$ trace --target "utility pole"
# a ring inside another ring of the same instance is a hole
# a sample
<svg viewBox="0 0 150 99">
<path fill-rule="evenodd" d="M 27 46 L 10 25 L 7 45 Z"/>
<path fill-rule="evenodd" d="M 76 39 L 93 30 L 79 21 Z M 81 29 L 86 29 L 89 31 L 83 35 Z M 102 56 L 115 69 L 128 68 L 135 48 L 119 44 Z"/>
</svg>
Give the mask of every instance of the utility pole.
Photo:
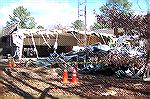
<svg viewBox="0 0 150 99">
<path fill-rule="evenodd" d="M 86 30 L 87 32 L 86 25 L 87 25 L 86 22 L 86 10 L 87 0 L 85 0 L 85 8 L 84 13 L 85 21 L 84 19 L 85 23 L 85 27 L 84 32 L 85 30 L 84 39 L 84 46 L 86 49 L 86 41 L 87 43 L 86 38 Z"/>
<path fill-rule="evenodd" d="M 80 13 L 80 0 L 78 0 L 78 19 L 79 21 Z"/>
<path fill-rule="evenodd" d="M 147 18 L 147 23 L 148 21 L 147 26 L 147 34 L 148 32 L 147 37 L 148 35 L 147 39 L 148 43 L 147 42 L 148 50 L 148 58 L 147 71 L 147 78 L 149 78 L 150 76 L 150 9 L 148 5 Z"/>
<path fill-rule="evenodd" d="M 83 45 L 85 49 L 86 47 L 86 31 L 87 33 L 86 25 L 87 27 L 86 18 L 86 10 L 87 0 L 83 1 L 85 2 L 80 3 L 80 0 L 78 0 L 78 21 L 80 17 L 80 16 L 84 16 L 84 45 Z M 84 57 L 84 67 L 86 67 L 86 54 L 82 57 Z M 80 7 L 83 3 L 84 5 L 84 9 L 82 10 L 80 10 Z M 80 14 L 80 11 L 84 11 L 84 13 L 82 14 Z M 79 33 L 79 30 L 78 31 Z"/>
<path fill-rule="evenodd" d="M 80 16 L 84 16 L 84 26 L 85 24 L 84 29 L 84 46 L 86 49 L 86 35 L 87 29 L 86 28 L 87 24 L 86 20 L 87 22 L 86 16 L 86 12 L 87 0 L 85 0 L 85 1 L 81 3 L 80 0 L 78 0 L 78 20 L 80 20 Z M 80 6 L 83 4 L 86 6 L 84 6 L 84 10 L 80 10 Z M 84 11 L 84 14 L 80 14 L 80 11 Z M 79 33 L 79 30 L 78 31 Z"/>
<path fill-rule="evenodd" d="M 79 1 L 81 0 L 78 0 L 78 19 L 79 21 L 80 13 L 80 2 Z M 77 43 L 78 46 L 80 46 L 80 41 L 79 36 L 80 38 L 79 29 L 78 27 L 78 32 L 77 36 L 79 40 Z"/>
</svg>

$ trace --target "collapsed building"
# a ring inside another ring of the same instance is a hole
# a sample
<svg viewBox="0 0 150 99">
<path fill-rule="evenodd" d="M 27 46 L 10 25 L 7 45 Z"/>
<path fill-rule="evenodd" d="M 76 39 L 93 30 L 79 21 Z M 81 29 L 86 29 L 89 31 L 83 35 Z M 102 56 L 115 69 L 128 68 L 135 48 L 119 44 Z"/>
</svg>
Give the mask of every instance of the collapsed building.
<svg viewBox="0 0 150 99">
<path fill-rule="evenodd" d="M 53 53 L 56 48 L 58 50 L 56 50 L 58 54 L 63 53 L 61 52 L 66 53 L 72 50 L 73 46 L 78 46 L 83 47 L 84 43 L 84 31 L 80 31 L 78 35 L 78 32 L 76 31 L 72 31 L 64 29 L 58 30 L 60 29 L 50 29 L 52 30 L 46 29 L 19 29 L 17 23 L 14 23 L 8 26 L 3 29 L 3 35 L 2 39 L 3 47 L 2 55 L 3 53 L 3 58 L 6 58 L 7 54 L 12 54 L 10 55 L 16 57 L 16 59 L 26 58 L 26 57 L 30 58 L 35 57 L 48 57 L 49 55 L 49 53 Z M 102 29 L 101 33 L 106 32 L 108 32 L 100 35 L 93 35 L 95 34 L 91 32 L 87 32 L 87 46 L 98 43 L 98 42 L 102 42 L 102 44 L 104 44 L 108 42 L 107 34 L 113 33 L 113 30 L 105 30 L 107 29 L 103 30 Z M 98 33 L 97 31 L 96 33 Z"/>
<path fill-rule="evenodd" d="M 67 32 L 63 30 L 59 30 L 37 29 L 20 29 L 17 27 L 17 23 L 15 24 L 13 24 L 3 29 L 3 35 L 2 39 L 3 45 L 3 52 L 2 52 L 4 57 L 8 54 L 10 54 L 15 57 L 16 54 L 18 54 L 18 58 L 21 59 L 21 57 L 28 57 L 32 56 L 27 54 L 29 54 L 29 52 L 34 52 L 31 54 L 37 54 L 33 57 L 37 56 L 40 57 L 44 57 L 49 56 L 49 53 L 51 53 L 54 51 L 54 47 L 53 47 L 56 41 L 58 44 L 57 53 L 58 51 L 58 53 L 71 51 L 72 47 L 73 46 L 77 45 L 77 41 L 73 36 L 71 33 L 67 33 Z M 19 51 L 21 52 L 18 52 Z"/>
<path fill-rule="evenodd" d="M 84 48 L 84 31 L 79 31 L 79 32 L 62 29 L 61 30 L 55 29 L 50 30 L 48 29 L 20 29 L 17 27 L 17 23 L 15 23 L 5 28 L 4 27 L 2 40 L 3 44 L 3 51 L 2 51 L 4 58 L 8 55 L 6 54 L 11 54 L 14 58 L 19 59 L 19 60 L 23 58 L 32 58 L 34 57 L 38 59 L 40 57 L 49 57 L 45 59 L 48 63 L 57 61 L 60 62 L 79 62 L 78 66 L 81 71 L 92 72 L 92 73 L 96 72 L 96 73 L 100 71 L 108 68 L 112 68 L 116 74 L 120 76 L 120 75 L 127 74 L 133 77 L 138 77 L 144 74 L 147 69 L 147 59 L 146 40 L 139 35 L 136 35 L 136 33 L 133 33 L 135 35 L 130 35 L 131 33 L 125 33 L 122 31 L 120 32 L 122 36 L 116 36 L 113 29 L 100 29 L 93 31 L 87 32 L 86 37 L 86 42 L 87 48 Z M 65 53 L 63 56 L 59 57 L 51 56 L 50 53 L 54 53 L 55 52 L 60 55 L 61 53 Z M 77 49 L 83 48 L 81 50 L 77 50 L 74 52 L 71 50 L 77 46 Z M 127 69 L 122 69 L 124 67 Z"/>
</svg>

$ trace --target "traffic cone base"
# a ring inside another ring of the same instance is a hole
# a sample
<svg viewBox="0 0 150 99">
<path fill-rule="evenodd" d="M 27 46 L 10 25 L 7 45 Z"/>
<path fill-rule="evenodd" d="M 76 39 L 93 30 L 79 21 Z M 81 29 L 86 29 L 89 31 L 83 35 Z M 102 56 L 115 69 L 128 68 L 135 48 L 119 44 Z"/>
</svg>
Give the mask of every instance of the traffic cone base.
<svg viewBox="0 0 150 99">
<path fill-rule="evenodd" d="M 73 75 L 72 79 L 71 83 L 72 81 L 72 84 L 77 84 L 78 82 L 76 75 Z"/>
</svg>

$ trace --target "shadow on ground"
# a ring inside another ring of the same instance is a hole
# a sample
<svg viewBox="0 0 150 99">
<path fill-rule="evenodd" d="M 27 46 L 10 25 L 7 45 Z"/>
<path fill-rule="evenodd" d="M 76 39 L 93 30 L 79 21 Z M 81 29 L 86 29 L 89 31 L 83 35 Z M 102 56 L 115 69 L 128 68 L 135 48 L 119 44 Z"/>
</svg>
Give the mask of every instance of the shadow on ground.
<svg viewBox="0 0 150 99">
<path fill-rule="evenodd" d="M 29 83 L 28 83 L 24 80 L 21 79 L 23 78 L 19 78 L 13 75 L 12 76 L 12 72 L 18 72 L 14 69 L 11 70 L 7 69 L 3 69 L 4 72 L 7 76 L 2 76 L 1 74 L 0 79 L 1 77 L 0 83 L 9 89 L 9 91 L 19 95 L 27 99 L 33 99 L 38 97 L 36 97 L 34 96 L 24 90 L 20 88 L 9 79 L 7 77 L 8 75 L 11 79 L 12 77 L 13 81 L 16 81 L 28 87 L 29 87 L 35 91 L 41 93 L 39 97 L 38 98 L 41 99 L 45 99 L 46 97 L 54 99 L 57 99 L 57 97 L 50 94 L 49 95 L 49 91 L 50 91 L 55 88 L 55 89 L 59 89 L 63 91 L 64 92 L 70 93 L 81 98 L 92 98 L 89 96 L 96 96 L 94 97 L 101 96 L 105 96 L 101 93 L 106 93 L 108 89 L 112 88 L 112 87 L 129 91 L 136 93 L 132 96 L 136 96 L 140 95 L 145 96 L 147 97 L 150 96 L 150 82 L 146 82 L 139 80 L 141 81 L 134 79 L 117 79 L 113 77 L 103 76 L 93 76 L 87 75 L 79 78 L 81 78 L 79 81 L 84 83 L 81 83 L 77 85 L 72 86 L 68 85 L 65 85 L 68 87 L 59 86 L 61 85 L 54 84 L 51 82 L 58 81 L 59 83 L 60 79 L 55 78 L 49 78 L 50 81 L 45 80 L 45 78 L 40 79 L 40 78 L 29 77 L 29 79 L 33 81 L 35 80 L 49 85 L 53 87 L 49 87 L 42 90 L 40 88 L 33 86 Z M 142 85 L 138 88 L 137 88 L 133 85 L 137 85 L 136 84 Z M 122 96 L 119 94 L 117 92 L 115 96 Z M 112 96 L 112 99 L 114 99 L 112 95 L 110 94 L 107 96 Z M 105 97 L 101 97 L 101 98 L 106 99 Z M 26 75 L 25 73 L 24 75 Z"/>
</svg>

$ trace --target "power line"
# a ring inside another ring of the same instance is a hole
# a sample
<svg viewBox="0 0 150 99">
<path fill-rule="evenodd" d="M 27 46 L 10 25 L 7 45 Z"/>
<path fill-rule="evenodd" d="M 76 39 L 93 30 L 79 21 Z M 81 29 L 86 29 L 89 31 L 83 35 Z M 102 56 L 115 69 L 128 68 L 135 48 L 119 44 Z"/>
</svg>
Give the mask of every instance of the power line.
<svg viewBox="0 0 150 99">
<path fill-rule="evenodd" d="M 149 0 L 143 0 L 145 1 L 147 6 L 147 10 L 149 10 L 149 6 L 150 6 L 149 2 L 150 2 Z M 142 10 L 142 9 L 139 3 L 139 0 L 136 0 L 137 2 L 138 7 Z"/>
<path fill-rule="evenodd" d="M 137 0 L 137 4 L 140 9 L 142 10 L 139 4 L 139 0 Z"/>
<path fill-rule="evenodd" d="M 146 5 L 147 3 L 148 10 L 150 10 L 149 5 L 150 7 L 150 0 L 146 0 Z"/>
</svg>

